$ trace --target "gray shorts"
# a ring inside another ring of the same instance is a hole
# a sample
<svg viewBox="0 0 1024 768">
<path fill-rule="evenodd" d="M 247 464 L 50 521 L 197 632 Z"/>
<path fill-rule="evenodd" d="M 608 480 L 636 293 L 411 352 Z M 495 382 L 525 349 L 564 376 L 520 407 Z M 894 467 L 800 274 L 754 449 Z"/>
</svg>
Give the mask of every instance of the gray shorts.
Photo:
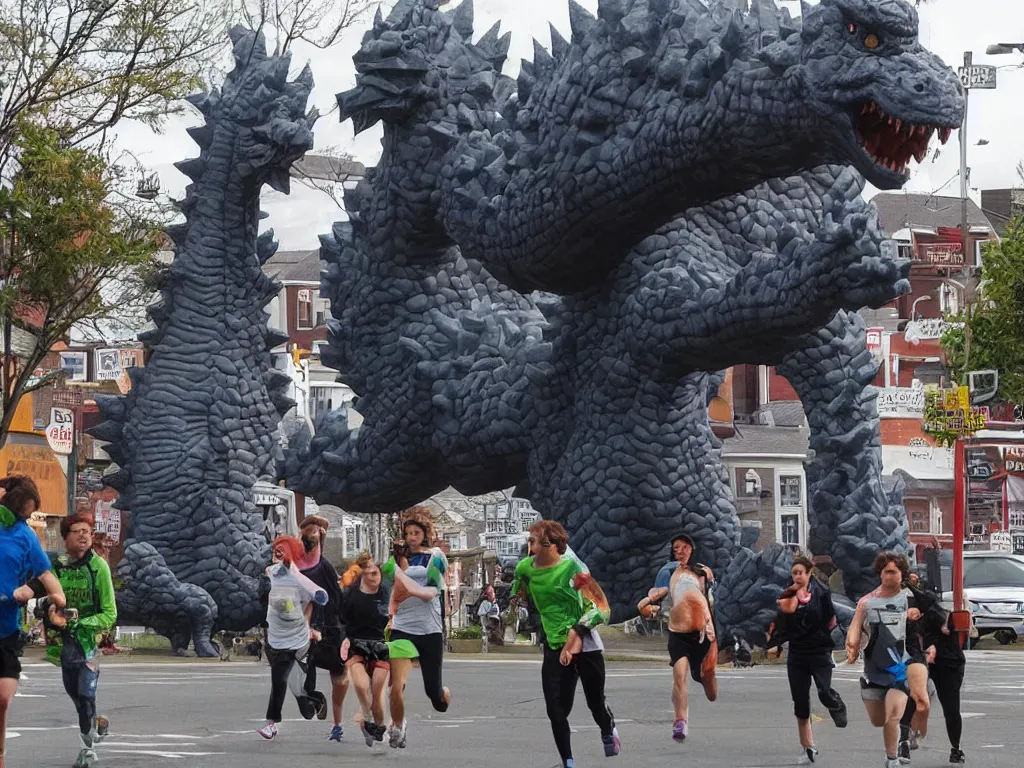
<svg viewBox="0 0 1024 768">
<path fill-rule="evenodd" d="M 883 685 L 872 683 L 862 676 L 860 680 L 861 694 L 862 701 L 875 701 L 880 702 L 885 700 L 887 693 L 891 690 L 897 690 L 909 695 L 909 685 L 905 680 L 891 685 Z"/>
</svg>

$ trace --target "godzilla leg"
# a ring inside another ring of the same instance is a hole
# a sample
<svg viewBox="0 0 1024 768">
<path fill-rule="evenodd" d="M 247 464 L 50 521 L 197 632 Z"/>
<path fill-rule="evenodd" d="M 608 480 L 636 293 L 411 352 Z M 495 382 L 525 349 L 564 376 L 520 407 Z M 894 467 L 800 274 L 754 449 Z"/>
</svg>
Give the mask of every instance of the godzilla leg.
<svg viewBox="0 0 1024 768">
<path fill-rule="evenodd" d="M 190 637 L 199 656 L 210 657 L 219 655 L 211 640 L 218 613 L 217 605 L 208 592 L 193 584 L 179 582 L 167 566 L 163 556 L 151 545 L 130 540 L 125 550 L 124 557 L 118 567 L 118 577 L 123 585 L 118 595 L 119 613 L 138 618 L 148 626 L 156 628 L 170 638 L 175 652 L 186 650 Z"/>
<path fill-rule="evenodd" d="M 867 349 L 864 320 L 857 314 L 840 311 L 826 327 L 804 337 L 799 348 L 788 354 L 776 370 L 790 381 L 802 401 L 808 421 L 814 458 L 807 464 L 809 540 L 813 552 L 831 555 L 835 565 L 842 570 L 847 594 L 856 599 L 877 586 L 878 580 L 871 563 L 882 550 L 907 551 L 907 523 L 902 501 L 902 482 L 887 492 L 883 486 L 881 446 L 875 389 L 871 385 L 878 368 Z"/>
<path fill-rule="evenodd" d="M 571 546 L 590 567 L 596 579 L 604 586 L 615 616 L 633 615 L 638 598 L 652 586 L 658 571 L 668 558 L 667 544 L 672 535 L 685 530 L 697 543 L 694 557 L 716 569 L 724 568 L 734 555 L 739 541 L 738 521 L 706 415 L 708 374 L 693 374 L 663 384 L 638 374 L 626 361 L 608 359 L 605 382 L 589 381 L 604 390 L 596 397 L 584 392 L 577 400 L 591 406 L 576 413 L 576 428 L 551 478 L 551 464 L 531 462 L 531 485 L 535 488 L 554 488 L 552 505 L 539 496 L 533 499 L 538 511 L 563 523 L 572 536 Z M 618 381 L 621 385 L 612 393 L 610 383 Z M 594 407 L 595 401 L 606 404 L 605 408 Z"/>
</svg>

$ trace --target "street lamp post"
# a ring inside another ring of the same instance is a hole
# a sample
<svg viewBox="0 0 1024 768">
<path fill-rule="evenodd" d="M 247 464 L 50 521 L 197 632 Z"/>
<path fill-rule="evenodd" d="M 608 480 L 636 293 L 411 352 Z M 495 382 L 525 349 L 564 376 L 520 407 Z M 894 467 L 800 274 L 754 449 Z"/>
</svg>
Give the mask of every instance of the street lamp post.
<svg viewBox="0 0 1024 768">
<path fill-rule="evenodd" d="M 974 66 L 972 51 L 964 51 L 963 66 L 958 72 L 964 89 L 964 109 L 963 122 L 959 132 L 960 144 L 961 227 L 961 238 L 965 283 L 974 290 L 975 284 L 971 268 L 968 261 L 969 255 L 968 198 L 969 191 L 967 157 L 967 127 L 969 94 L 972 89 L 996 89 L 996 66 Z M 972 303 L 972 296 L 965 291 L 964 327 L 964 371 L 968 370 L 971 348 L 971 333 L 970 326 Z M 987 55 L 999 55 L 1011 53 L 1015 50 L 1024 51 L 1024 43 L 1000 43 L 987 46 L 986 51 Z"/>
</svg>

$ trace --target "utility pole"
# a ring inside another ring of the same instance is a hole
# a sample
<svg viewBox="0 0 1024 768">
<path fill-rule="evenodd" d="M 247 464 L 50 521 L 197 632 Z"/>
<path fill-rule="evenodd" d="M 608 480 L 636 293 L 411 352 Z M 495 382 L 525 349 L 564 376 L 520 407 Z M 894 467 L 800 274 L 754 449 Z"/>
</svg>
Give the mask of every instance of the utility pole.
<svg viewBox="0 0 1024 768">
<path fill-rule="evenodd" d="M 969 185 L 968 181 L 967 148 L 968 104 L 970 90 L 969 79 L 964 88 L 964 106 L 963 121 L 959 132 L 960 146 L 961 223 L 962 245 L 962 256 L 964 263 L 964 281 L 966 289 L 964 299 L 964 351 L 963 372 L 970 370 L 969 364 L 971 345 L 971 317 L 973 286 L 973 276 L 969 267 L 968 256 L 969 251 L 968 204 Z M 964 70 L 970 72 L 973 62 L 973 55 L 971 51 L 965 51 L 963 61 Z"/>
</svg>

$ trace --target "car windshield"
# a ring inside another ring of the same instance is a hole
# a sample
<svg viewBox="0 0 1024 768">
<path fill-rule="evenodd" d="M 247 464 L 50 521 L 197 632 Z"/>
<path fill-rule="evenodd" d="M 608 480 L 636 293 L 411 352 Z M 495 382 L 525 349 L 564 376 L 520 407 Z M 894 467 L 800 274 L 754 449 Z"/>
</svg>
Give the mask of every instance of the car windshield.
<svg viewBox="0 0 1024 768">
<path fill-rule="evenodd" d="M 1024 589 L 1024 562 L 1007 557 L 985 557 L 981 558 L 964 558 L 964 588 L 979 587 L 1015 587 Z"/>
</svg>

